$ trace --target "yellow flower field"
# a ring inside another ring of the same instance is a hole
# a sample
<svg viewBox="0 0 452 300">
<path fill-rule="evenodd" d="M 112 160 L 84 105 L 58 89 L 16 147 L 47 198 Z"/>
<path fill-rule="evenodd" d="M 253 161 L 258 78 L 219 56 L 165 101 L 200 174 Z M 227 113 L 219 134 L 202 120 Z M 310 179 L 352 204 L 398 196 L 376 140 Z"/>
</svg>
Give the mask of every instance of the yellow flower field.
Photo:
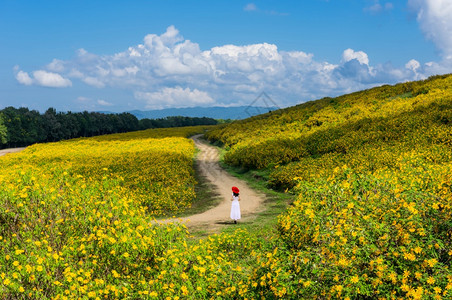
<svg viewBox="0 0 452 300">
<path fill-rule="evenodd" d="M 288 274 L 283 281 L 288 298 L 353 299 L 366 297 L 373 299 L 448 299 L 452 297 L 452 273 L 450 269 L 452 254 L 452 150 L 452 75 L 443 75 L 427 80 L 380 87 L 335 98 L 327 98 L 244 120 L 212 130 L 206 134 L 211 140 L 223 143 L 228 150 L 224 157 L 225 162 L 246 169 L 261 169 L 260 174 L 266 174 L 269 187 L 296 192 L 298 198 L 278 220 L 279 237 L 285 248 L 275 266 Z"/>
<path fill-rule="evenodd" d="M 156 224 L 152 218 L 189 207 L 194 196 L 193 143 L 185 137 L 200 130 L 196 128 L 147 131 L 31 146 L 21 154 L 0 158 L 0 299 L 329 299 L 452 299 L 452 150 L 452 75 L 443 75 L 428 80 L 380 87 L 335 98 L 327 98 L 214 128 L 207 133 L 208 138 L 226 146 L 224 161 L 245 170 L 258 171 L 271 188 L 296 193 L 296 199 L 278 219 L 276 228 L 252 232 L 242 229 L 193 240 L 185 227 L 177 224 Z"/>
<path fill-rule="evenodd" d="M 172 242 L 185 234 L 185 228 L 171 224 L 164 226 L 152 225 L 152 216 L 178 211 L 190 206 L 194 196 L 193 158 L 195 151 L 193 142 L 184 137 L 200 130 L 199 127 L 167 130 L 154 130 L 90 138 L 84 138 L 56 143 L 32 145 L 21 153 L 0 158 L 0 298 L 30 298 L 35 299 L 56 298 L 93 298 L 104 295 L 122 298 L 141 274 L 153 265 L 157 256 Z"/>
</svg>

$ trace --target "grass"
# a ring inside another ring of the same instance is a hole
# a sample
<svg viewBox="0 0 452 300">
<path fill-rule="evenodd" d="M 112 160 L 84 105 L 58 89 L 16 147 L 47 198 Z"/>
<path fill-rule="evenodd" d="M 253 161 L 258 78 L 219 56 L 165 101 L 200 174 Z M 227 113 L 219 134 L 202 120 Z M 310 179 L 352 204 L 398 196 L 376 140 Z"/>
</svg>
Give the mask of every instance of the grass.
<svg viewBox="0 0 452 300">
<path fill-rule="evenodd" d="M 252 188 L 264 194 L 266 199 L 264 203 L 265 209 L 260 212 L 253 218 L 249 218 L 239 222 L 238 226 L 230 226 L 226 227 L 221 231 L 230 233 L 234 231 L 239 227 L 264 237 L 269 235 L 273 235 L 276 227 L 278 214 L 279 215 L 284 212 L 287 208 L 295 199 L 296 195 L 274 190 L 267 187 L 268 173 L 267 171 L 253 170 L 246 170 L 242 168 L 235 167 L 225 164 L 223 158 L 226 151 L 224 148 L 219 148 L 220 154 L 220 166 L 230 174 L 246 182 Z"/>
<path fill-rule="evenodd" d="M 294 201 L 296 196 L 293 194 L 274 190 L 267 187 L 268 171 L 264 170 L 247 170 L 231 166 L 224 163 L 223 158 L 227 150 L 216 145 L 209 145 L 216 147 L 220 153 L 220 166 L 230 174 L 246 182 L 253 189 L 265 195 L 264 209 L 252 217 L 247 217 L 239 221 L 239 225 L 231 224 L 222 228 L 220 232 L 231 233 L 239 228 L 244 229 L 261 237 L 268 237 L 274 235 L 277 222 L 277 217 L 286 210 L 289 205 Z M 221 196 L 217 193 L 214 185 L 208 181 L 206 177 L 201 174 L 198 163 L 194 162 L 195 168 L 195 176 L 197 183 L 195 190 L 197 195 L 193 202 L 192 206 L 184 211 L 173 215 L 173 217 L 180 218 L 202 213 L 219 204 L 222 200 Z M 191 228 L 190 232 L 194 240 L 196 240 L 208 237 L 212 233 L 206 228 L 200 226 L 195 228 Z"/>
</svg>

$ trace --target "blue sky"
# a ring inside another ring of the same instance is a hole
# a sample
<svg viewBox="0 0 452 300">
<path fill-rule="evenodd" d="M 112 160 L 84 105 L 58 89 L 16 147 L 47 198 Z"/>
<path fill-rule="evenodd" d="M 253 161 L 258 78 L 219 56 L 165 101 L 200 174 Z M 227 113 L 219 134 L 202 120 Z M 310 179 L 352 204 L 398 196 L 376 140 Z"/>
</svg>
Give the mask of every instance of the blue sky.
<svg viewBox="0 0 452 300">
<path fill-rule="evenodd" d="M 419 0 L 397 1 L 369 0 L 241 1 L 44 1 L 0 0 L 0 108 L 8 106 L 22 106 L 43 111 L 52 106 L 60 111 L 105 110 L 118 112 L 136 109 L 146 110 L 173 107 L 246 105 L 254 101 L 263 90 L 281 107 L 329 96 L 334 96 L 383 84 L 422 79 L 433 74 L 452 73 L 452 0 Z"/>
</svg>

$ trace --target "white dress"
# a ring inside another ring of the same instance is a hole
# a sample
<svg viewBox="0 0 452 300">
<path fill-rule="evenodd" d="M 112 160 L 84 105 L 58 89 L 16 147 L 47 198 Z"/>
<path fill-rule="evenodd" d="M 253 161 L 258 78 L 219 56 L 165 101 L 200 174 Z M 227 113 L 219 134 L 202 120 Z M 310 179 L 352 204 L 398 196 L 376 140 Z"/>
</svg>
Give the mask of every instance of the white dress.
<svg viewBox="0 0 452 300">
<path fill-rule="evenodd" d="M 238 195 L 237 197 L 233 195 L 232 197 L 233 199 L 231 206 L 230 218 L 234 220 L 238 220 L 241 219 L 240 206 L 239 199 Z"/>
</svg>

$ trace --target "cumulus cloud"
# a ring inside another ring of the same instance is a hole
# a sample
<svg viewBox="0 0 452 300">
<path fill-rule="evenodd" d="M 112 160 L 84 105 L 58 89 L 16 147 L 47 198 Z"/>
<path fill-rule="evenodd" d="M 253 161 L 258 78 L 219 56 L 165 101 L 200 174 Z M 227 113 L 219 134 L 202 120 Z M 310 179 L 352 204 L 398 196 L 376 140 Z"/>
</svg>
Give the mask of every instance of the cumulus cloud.
<svg viewBox="0 0 452 300">
<path fill-rule="evenodd" d="M 431 40 L 442 53 L 443 57 L 451 62 L 452 60 L 452 1 L 448 0 L 409 0 L 408 2 L 411 8 L 417 12 L 417 20 L 419 23 L 421 29 L 427 38 Z"/>
<path fill-rule="evenodd" d="M 368 56 L 365 52 L 361 51 L 354 51 L 354 50 L 349 48 L 344 51 L 342 56 L 343 62 L 348 62 L 354 59 L 355 59 L 361 64 L 369 65 L 369 61 Z"/>
<path fill-rule="evenodd" d="M 56 59 L 46 65 L 45 69 L 28 73 L 15 67 L 15 75 L 18 82 L 25 85 L 35 85 L 59 87 L 70 87 L 74 81 L 99 89 L 108 88 L 126 89 L 132 93 L 136 101 L 135 107 L 157 108 L 220 105 L 246 105 L 252 102 L 258 94 L 264 91 L 282 107 L 326 96 L 332 96 L 384 84 L 424 78 L 433 74 L 444 73 L 449 69 L 443 64 L 434 63 L 422 64 L 412 59 L 401 67 L 395 67 L 390 64 L 372 65 L 367 53 L 359 49 L 345 49 L 342 54 L 338 53 L 337 63 L 316 60 L 313 54 L 300 51 L 282 51 L 274 44 L 263 43 L 246 45 L 224 45 L 202 50 L 197 43 L 184 38 L 175 26 L 171 26 L 162 34 L 147 34 L 141 44 L 128 47 L 125 51 L 110 55 L 102 55 L 91 53 L 83 49 L 78 50 L 73 59 L 64 61 Z M 104 105 L 108 103 L 91 101 L 92 105 Z"/>
<path fill-rule="evenodd" d="M 417 60 L 413 59 L 411 59 L 405 66 L 405 68 L 414 71 L 412 72 L 416 72 L 419 69 L 421 65 L 420 64 Z"/>
<path fill-rule="evenodd" d="M 31 85 L 33 84 L 33 80 L 29 75 L 27 72 L 21 71 L 19 70 L 16 75 L 16 80 L 20 83 L 24 85 Z"/>
<path fill-rule="evenodd" d="M 65 78 L 59 74 L 42 70 L 38 70 L 33 72 L 34 81 L 39 85 L 41 86 L 48 87 L 52 87 L 59 88 L 72 86 L 72 82 L 68 79 Z"/>
<path fill-rule="evenodd" d="M 47 65 L 47 69 L 50 71 L 55 72 L 60 72 L 64 71 L 65 67 L 64 66 L 65 62 L 57 59 L 53 59 L 53 61 Z"/>
<path fill-rule="evenodd" d="M 166 87 L 156 92 L 136 92 L 135 95 L 137 99 L 145 100 L 146 105 L 144 106 L 148 109 L 153 109 L 177 106 L 183 106 L 187 107 L 194 106 L 203 106 L 214 103 L 214 101 L 207 92 L 200 91 L 196 89 L 192 90 L 178 86 L 179 87 L 172 88 Z"/>
<path fill-rule="evenodd" d="M 20 83 L 24 85 L 31 85 L 35 84 L 40 86 L 47 87 L 60 88 L 72 86 L 72 82 L 69 79 L 65 78 L 59 74 L 42 70 L 38 70 L 33 72 L 33 78 L 28 73 L 21 70 L 20 71 L 18 66 L 15 67 L 16 75 L 16 80 Z"/>
</svg>

